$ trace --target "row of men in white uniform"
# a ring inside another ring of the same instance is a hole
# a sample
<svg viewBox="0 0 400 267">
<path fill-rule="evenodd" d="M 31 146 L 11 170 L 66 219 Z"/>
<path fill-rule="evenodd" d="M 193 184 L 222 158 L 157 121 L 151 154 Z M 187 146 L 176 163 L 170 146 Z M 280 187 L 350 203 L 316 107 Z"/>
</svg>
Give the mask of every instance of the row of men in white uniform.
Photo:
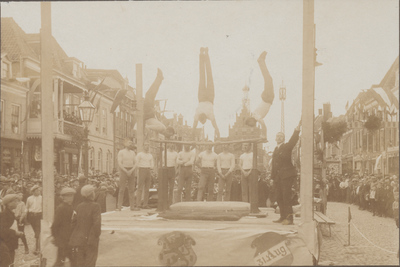
<svg viewBox="0 0 400 267">
<path fill-rule="evenodd" d="M 162 154 L 162 166 L 167 168 L 166 173 L 168 184 L 168 198 L 169 204 L 172 204 L 176 174 L 179 172 L 178 177 L 178 184 L 176 201 L 180 202 L 182 194 L 183 188 L 185 188 L 184 201 L 191 201 L 191 190 L 193 175 L 194 165 L 198 166 L 201 170 L 197 194 L 197 201 L 202 201 L 207 186 L 207 201 L 212 201 L 214 196 L 214 188 L 215 178 L 218 173 L 218 190 L 217 201 L 222 201 L 224 192 L 225 192 L 224 201 L 229 201 L 231 189 L 233 174 L 235 167 L 235 156 L 229 152 L 229 145 L 223 145 L 223 151 L 217 155 L 212 149 L 213 145 L 205 145 L 205 150 L 200 152 L 197 148 L 190 150 L 190 145 L 184 145 L 184 149 L 178 153 L 174 149 L 174 145 L 168 144 L 166 153 L 167 159 L 165 163 L 164 152 Z M 151 179 L 151 170 L 154 169 L 154 161 L 153 157 L 149 151 L 149 143 L 144 143 L 144 152 L 139 152 L 136 156 L 132 148 L 132 142 L 127 140 L 125 149 L 121 150 L 118 155 L 118 161 L 120 177 L 120 186 L 117 206 L 117 210 L 121 209 L 124 191 L 127 185 L 130 198 L 130 202 L 131 210 L 137 210 L 141 208 L 148 208 L 148 197 Z M 249 179 L 251 171 L 253 167 L 253 154 L 251 151 L 251 144 L 243 144 L 244 152 L 240 157 L 239 168 L 241 172 L 242 201 L 249 202 Z M 134 198 L 135 182 L 134 169 L 138 169 L 136 202 Z M 144 194 L 143 203 L 141 206 L 142 196 Z"/>
</svg>

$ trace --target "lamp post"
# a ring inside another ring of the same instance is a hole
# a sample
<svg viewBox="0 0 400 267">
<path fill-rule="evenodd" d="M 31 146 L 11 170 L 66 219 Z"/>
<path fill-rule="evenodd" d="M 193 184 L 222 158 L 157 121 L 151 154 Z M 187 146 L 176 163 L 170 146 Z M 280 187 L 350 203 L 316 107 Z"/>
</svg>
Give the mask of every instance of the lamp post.
<svg viewBox="0 0 400 267">
<path fill-rule="evenodd" d="M 86 91 L 84 96 L 84 100 L 78 107 L 78 108 L 80 112 L 80 117 L 85 126 L 84 131 L 84 150 L 85 154 L 84 161 L 85 168 L 84 170 L 84 174 L 87 179 L 88 176 L 88 172 L 89 168 L 88 163 L 89 154 L 88 137 L 88 131 L 89 133 L 88 127 L 93 120 L 94 112 L 95 114 L 95 109 L 94 105 L 90 102 L 88 92 Z"/>
</svg>

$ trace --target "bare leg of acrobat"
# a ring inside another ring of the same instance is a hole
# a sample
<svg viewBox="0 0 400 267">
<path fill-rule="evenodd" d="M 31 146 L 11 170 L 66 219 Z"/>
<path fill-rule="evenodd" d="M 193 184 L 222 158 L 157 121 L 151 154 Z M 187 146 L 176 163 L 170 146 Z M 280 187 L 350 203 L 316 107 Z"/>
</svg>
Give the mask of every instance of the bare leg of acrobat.
<svg viewBox="0 0 400 267">
<path fill-rule="evenodd" d="M 209 55 L 208 54 L 208 48 L 200 48 L 199 63 L 199 81 L 198 96 L 199 104 L 196 110 L 193 127 L 193 138 L 194 138 L 197 125 L 199 121 L 203 124 L 205 124 L 208 118 L 211 122 L 215 130 L 215 134 L 216 138 L 219 138 L 219 130 L 215 120 L 214 111 L 214 86 Z"/>
<path fill-rule="evenodd" d="M 155 80 L 146 93 L 144 101 L 144 115 L 145 127 L 148 131 L 148 129 L 158 132 L 163 133 L 166 129 L 166 128 L 164 124 L 157 120 L 154 107 L 155 103 L 155 98 L 157 94 L 163 79 L 163 75 L 161 70 L 159 69 Z"/>
<path fill-rule="evenodd" d="M 261 95 L 261 102 L 251 115 L 251 117 L 248 117 L 245 122 L 248 125 L 254 127 L 258 121 L 261 125 L 262 129 L 261 137 L 266 139 L 266 128 L 265 124 L 263 120 L 268 113 L 272 104 L 274 97 L 273 81 L 271 76 L 266 65 L 265 60 L 267 53 L 266 51 L 263 51 L 257 60 L 264 79 L 264 89 Z"/>
</svg>

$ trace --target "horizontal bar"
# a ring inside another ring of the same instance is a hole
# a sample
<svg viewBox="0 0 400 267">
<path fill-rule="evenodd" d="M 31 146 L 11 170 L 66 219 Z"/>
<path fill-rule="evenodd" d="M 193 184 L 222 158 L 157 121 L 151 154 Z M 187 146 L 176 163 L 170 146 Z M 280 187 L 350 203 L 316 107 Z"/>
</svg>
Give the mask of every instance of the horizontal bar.
<svg viewBox="0 0 400 267">
<path fill-rule="evenodd" d="M 234 140 L 230 141 L 225 141 L 207 142 L 187 141 L 166 140 L 161 140 L 151 139 L 150 141 L 156 142 L 159 143 L 181 144 L 194 145 L 222 145 L 226 144 L 245 143 L 266 143 L 265 139 L 260 138 L 256 138 L 256 139 Z"/>
</svg>

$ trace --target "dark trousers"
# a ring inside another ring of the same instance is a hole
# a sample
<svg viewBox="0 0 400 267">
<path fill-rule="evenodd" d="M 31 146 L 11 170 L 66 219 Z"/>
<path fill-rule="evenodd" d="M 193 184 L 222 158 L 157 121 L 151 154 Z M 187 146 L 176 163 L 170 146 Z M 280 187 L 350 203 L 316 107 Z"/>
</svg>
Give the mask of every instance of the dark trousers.
<svg viewBox="0 0 400 267">
<path fill-rule="evenodd" d="M 18 231 L 19 231 L 23 233 L 24 233 L 24 235 L 21 237 L 20 238 L 22 241 L 26 249 L 27 248 L 28 248 L 26 237 L 25 235 L 24 230 L 25 225 L 24 224 L 20 224 L 18 223 L 17 226 Z M 19 222 L 19 219 L 17 219 L 16 218 L 17 222 Z"/>
<path fill-rule="evenodd" d="M 28 212 L 28 221 L 31 225 L 33 229 L 35 236 L 35 237 L 37 240 L 40 236 L 41 229 L 41 225 L 42 213 L 36 213 Z"/>
<path fill-rule="evenodd" d="M 211 67 L 209 55 L 204 55 L 200 54 L 199 59 L 199 74 L 200 78 L 199 79 L 198 98 L 199 102 L 203 102 L 208 101 L 212 103 L 214 103 L 214 95 L 215 97 L 213 79 Z"/>
<path fill-rule="evenodd" d="M 215 169 L 210 169 L 202 168 L 201 171 L 198 188 L 197 199 L 197 201 L 201 201 L 203 200 L 203 196 L 204 190 L 207 184 L 208 190 L 207 189 L 208 192 L 207 201 L 213 201 L 214 192 L 215 174 Z"/>
<path fill-rule="evenodd" d="M 155 80 L 146 93 L 145 96 L 143 107 L 144 115 L 144 120 L 155 117 L 155 111 L 154 109 L 155 99 L 159 89 L 162 82 L 161 76 L 157 75 Z"/>
<path fill-rule="evenodd" d="M 64 266 L 64 262 L 67 257 L 70 261 L 70 266 L 76 266 L 76 265 L 72 256 L 72 249 L 70 246 L 66 246 L 64 247 L 58 247 L 57 256 L 56 263 L 55 261 L 54 267 L 59 266 Z"/>
<path fill-rule="evenodd" d="M 167 172 L 168 190 L 168 199 L 169 205 L 171 205 L 173 201 L 173 194 L 175 182 L 175 167 L 167 167 Z"/>
<path fill-rule="evenodd" d="M 287 219 L 291 221 L 293 221 L 293 214 L 292 203 L 291 198 L 292 194 L 291 190 L 294 180 L 295 177 L 291 177 L 283 179 L 280 177 L 278 177 L 275 184 L 276 186 L 276 195 L 277 201 L 280 211 L 280 218 L 283 219 Z"/>
<path fill-rule="evenodd" d="M 185 192 L 184 197 L 185 201 L 190 201 L 191 199 L 191 186 L 193 175 L 192 166 L 181 166 L 180 169 L 178 184 L 177 196 L 177 201 L 181 203 L 181 198 L 183 187 L 185 188 Z"/>
<path fill-rule="evenodd" d="M 264 80 L 264 90 L 261 95 L 261 97 L 264 102 L 272 104 L 274 98 L 273 81 L 271 76 L 268 70 L 264 59 L 263 61 L 259 62 L 259 66 L 261 70 Z"/>
<path fill-rule="evenodd" d="M 96 266 L 96 263 L 98 255 L 98 246 L 92 245 L 85 245 L 87 246 L 82 246 L 74 248 L 74 255 L 76 266 L 86 266 L 84 267 L 92 266 Z"/>
</svg>

